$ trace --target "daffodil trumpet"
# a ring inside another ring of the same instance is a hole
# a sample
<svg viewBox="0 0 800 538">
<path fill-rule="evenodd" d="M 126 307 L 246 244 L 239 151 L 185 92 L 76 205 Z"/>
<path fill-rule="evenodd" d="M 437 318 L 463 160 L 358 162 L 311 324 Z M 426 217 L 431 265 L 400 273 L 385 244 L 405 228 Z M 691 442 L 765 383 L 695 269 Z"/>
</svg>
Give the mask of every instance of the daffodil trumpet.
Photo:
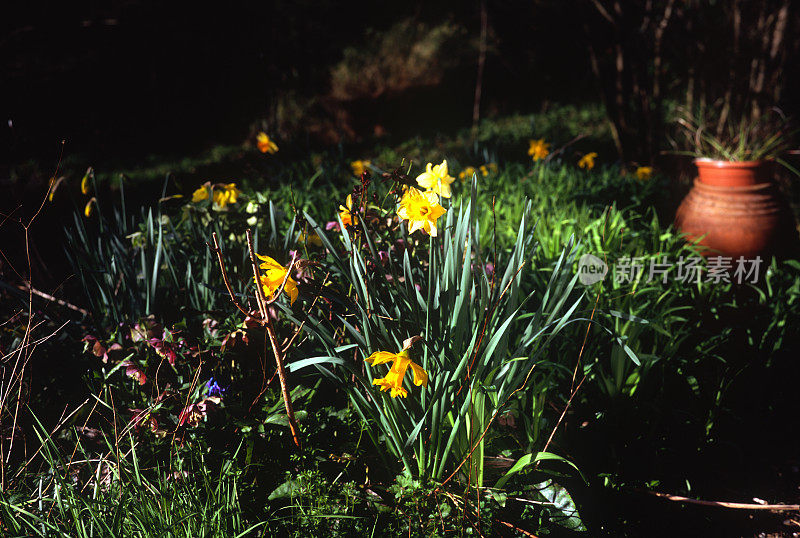
<svg viewBox="0 0 800 538">
<path fill-rule="evenodd" d="M 448 211 L 440 205 L 438 195 L 432 191 L 421 192 L 413 187 L 409 187 L 400 202 L 400 206 L 397 212 L 398 217 L 402 220 L 408 220 L 408 233 L 411 234 L 420 229 L 430 236 L 436 237 L 438 233 L 437 220 Z"/>
</svg>

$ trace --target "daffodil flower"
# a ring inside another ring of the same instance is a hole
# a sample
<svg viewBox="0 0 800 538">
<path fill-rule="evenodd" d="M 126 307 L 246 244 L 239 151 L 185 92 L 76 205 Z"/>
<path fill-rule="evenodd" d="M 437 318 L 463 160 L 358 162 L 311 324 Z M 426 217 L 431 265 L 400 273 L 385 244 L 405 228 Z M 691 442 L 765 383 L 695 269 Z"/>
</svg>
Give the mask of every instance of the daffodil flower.
<svg viewBox="0 0 800 538">
<path fill-rule="evenodd" d="M 371 161 L 367 160 L 357 160 L 352 162 L 351 161 L 351 166 L 354 176 L 360 177 L 368 168 L 371 164 Z"/>
<path fill-rule="evenodd" d="M 257 136 L 257 146 L 259 150 L 263 153 L 268 153 L 273 154 L 278 151 L 278 147 L 275 142 L 271 140 L 267 134 L 263 132 L 259 132 Z"/>
<path fill-rule="evenodd" d="M 595 160 L 598 155 L 595 151 L 582 156 L 578 163 L 579 168 L 590 170 L 594 168 L 595 164 Z"/>
<path fill-rule="evenodd" d="M 270 257 L 258 255 L 256 256 L 266 263 L 260 264 L 260 268 L 266 270 L 266 273 L 260 276 L 260 281 L 265 295 L 271 300 L 279 289 L 285 282 L 283 289 L 290 298 L 290 304 L 294 303 L 299 294 L 296 281 L 286 274 L 290 271 Z"/>
<path fill-rule="evenodd" d="M 92 197 L 87 203 L 85 206 L 84 211 L 85 217 L 88 218 L 92 216 L 93 210 L 94 205 L 96 205 L 96 198 Z"/>
<path fill-rule="evenodd" d="M 401 219 L 408 220 L 409 234 L 417 230 L 421 229 L 426 233 L 434 237 L 438 235 L 436 223 L 437 219 L 448 211 L 439 204 L 439 199 L 435 192 L 431 191 L 427 191 L 423 193 L 411 186 L 404 195 L 400 203 L 400 207 L 397 214 Z"/>
<path fill-rule="evenodd" d="M 445 198 L 451 198 L 451 190 L 450 185 L 456 178 L 449 176 L 448 171 L 447 161 L 443 160 L 441 164 L 434 166 L 431 162 L 426 165 L 426 171 L 418 176 L 416 180 L 419 185 L 425 189 L 440 195 Z"/>
<path fill-rule="evenodd" d="M 90 171 L 86 171 L 88 172 L 83 176 L 81 183 L 81 190 L 82 194 L 87 195 L 89 194 L 90 190 Z"/>
<path fill-rule="evenodd" d="M 458 177 L 463 180 L 466 179 L 471 179 L 474 174 L 476 173 L 476 169 L 473 167 L 469 166 L 460 172 Z"/>
<path fill-rule="evenodd" d="M 344 226 L 349 226 L 354 225 L 358 223 L 357 217 L 352 213 L 353 206 L 352 195 L 348 195 L 346 199 L 346 205 L 339 205 L 340 217 L 341 221 Z"/>
<path fill-rule="evenodd" d="M 192 202 L 197 203 L 209 199 L 210 184 L 206 183 L 194 191 L 192 197 Z"/>
<path fill-rule="evenodd" d="M 536 140 L 530 140 L 529 143 L 528 155 L 531 156 L 534 161 L 538 161 L 547 157 L 550 153 L 549 149 L 550 145 L 549 143 L 545 143 L 544 139 L 540 139 Z"/>
<path fill-rule="evenodd" d="M 55 192 L 56 190 L 64 179 L 64 176 L 62 176 L 57 179 L 54 176 L 50 179 L 48 199 L 51 203 L 53 201 Z"/>
<path fill-rule="evenodd" d="M 399 353 L 394 353 L 383 351 L 377 352 L 364 359 L 373 366 L 393 362 L 389 371 L 384 378 L 373 379 L 373 385 L 379 386 L 382 391 L 390 391 L 391 397 L 407 397 L 408 392 L 403 386 L 403 379 L 408 368 L 411 367 L 414 377 L 413 381 L 416 386 L 427 386 L 428 382 L 428 373 L 419 365 L 412 361 L 408 350 L 404 350 Z"/>
<path fill-rule="evenodd" d="M 636 178 L 641 181 L 648 180 L 651 176 L 654 168 L 647 166 L 642 167 L 638 167 L 635 172 Z"/>
<path fill-rule="evenodd" d="M 213 194 L 213 203 L 221 209 L 225 209 L 228 204 L 233 204 L 237 203 L 238 195 L 242 193 L 236 187 L 235 183 L 224 184 L 221 188 L 214 189 Z"/>
</svg>

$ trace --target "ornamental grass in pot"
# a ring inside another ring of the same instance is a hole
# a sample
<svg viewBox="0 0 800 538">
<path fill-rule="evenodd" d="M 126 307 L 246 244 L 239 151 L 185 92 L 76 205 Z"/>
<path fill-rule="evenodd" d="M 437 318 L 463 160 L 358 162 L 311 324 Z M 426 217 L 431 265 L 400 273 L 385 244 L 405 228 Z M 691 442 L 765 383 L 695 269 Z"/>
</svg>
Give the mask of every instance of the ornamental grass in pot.
<svg viewBox="0 0 800 538">
<path fill-rule="evenodd" d="M 774 180 L 774 167 L 777 162 L 789 167 L 780 157 L 788 147 L 790 135 L 786 121 L 771 114 L 754 121 L 741 121 L 737 124 L 727 123 L 714 131 L 686 116 L 678 120 L 694 150 L 680 153 L 693 155 L 698 174 L 693 186 L 677 210 L 675 220 L 677 228 L 693 240 L 706 247 L 705 255 L 752 259 L 757 256 L 780 255 L 791 245 L 796 234 L 793 217 Z"/>
</svg>

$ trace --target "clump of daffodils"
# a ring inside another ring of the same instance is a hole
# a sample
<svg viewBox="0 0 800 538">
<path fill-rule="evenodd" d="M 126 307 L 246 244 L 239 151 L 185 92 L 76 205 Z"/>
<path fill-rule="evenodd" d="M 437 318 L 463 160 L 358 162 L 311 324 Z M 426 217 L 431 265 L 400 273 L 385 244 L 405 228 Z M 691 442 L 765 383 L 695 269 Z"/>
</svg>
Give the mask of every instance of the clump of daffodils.
<svg viewBox="0 0 800 538">
<path fill-rule="evenodd" d="M 485 177 L 489 175 L 489 173 L 496 173 L 498 169 L 497 163 L 488 163 L 477 168 L 470 166 L 463 169 L 458 175 L 459 179 L 463 180 L 467 180 L 472 178 L 475 174 L 479 173 Z"/>
<path fill-rule="evenodd" d="M 208 200 L 210 196 L 216 209 L 226 209 L 227 205 L 237 203 L 241 191 L 237 188 L 235 183 L 221 184 L 212 184 L 207 182 L 193 192 L 192 199 L 193 204 Z"/>
<path fill-rule="evenodd" d="M 429 235 L 434 237 L 438 235 L 437 220 L 448 211 L 440 205 L 439 196 L 450 198 L 452 194 L 450 185 L 456 179 L 449 175 L 447 161 L 443 160 L 441 164 L 435 165 L 428 163 L 425 171 L 416 178 L 417 184 L 426 190 L 421 191 L 413 187 L 407 187 L 401 199 L 397 213 L 400 220 L 408 220 L 408 230 L 410 234 L 418 230 L 422 230 Z"/>
<path fill-rule="evenodd" d="M 401 220 L 408 220 L 409 234 L 421 229 L 432 237 L 438 234 L 437 220 L 448 211 L 440 204 L 439 196 L 450 198 L 452 194 L 450 185 L 456 179 L 449 175 L 447 161 L 438 164 L 428 163 L 425 171 L 416 178 L 416 182 L 424 191 L 411 187 L 406 187 L 403 195 L 399 202 L 397 214 Z M 345 204 L 339 206 L 339 217 L 343 226 L 347 227 L 358 225 L 357 211 L 354 207 L 352 194 L 347 196 Z M 355 174 L 363 173 L 370 164 L 369 161 L 354 161 L 351 165 Z M 328 223 L 327 229 L 338 229 L 338 222 Z"/>
</svg>

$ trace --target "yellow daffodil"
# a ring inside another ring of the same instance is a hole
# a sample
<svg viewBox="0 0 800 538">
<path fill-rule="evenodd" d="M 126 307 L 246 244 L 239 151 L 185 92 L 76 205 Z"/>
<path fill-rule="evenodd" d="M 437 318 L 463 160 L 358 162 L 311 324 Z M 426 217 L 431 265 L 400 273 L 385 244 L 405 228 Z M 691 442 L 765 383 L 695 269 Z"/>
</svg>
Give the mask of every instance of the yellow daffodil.
<svg viewBox="0 0 800 538">
<path fill-rule="evenodd" d="M 96 198 L 92 197 L 87 203 L 85 206 L 84 211 L 85 217 L 88 218 L 92 216 L 93 210 L 94 205 L 96 205 Z"/>
<path fill-rule="evenodd" d="M 408 392 L 403 386 L 403 380 L 409 365 L 412 369 L 414 378 L 413 382 L 417 386 L 427 386 L 428 382 L 428 374 L 422 367 L 411 360 L 408 350 L 404 350 L 399 353 L 394 353 L 381 351 L 374 353 L 364 360 L 368 362 L 373 366 L 392 362 L 392 366 L 387 374 L 384 378 L 374 379 L 373 384 L 379 386 L 382 391 L 391 391 L 391 397 L 407 397 Z"/>
<path fill-rule="evenodd" d="M 484 177 L 488 175 L 488 169 L 485 165 L 481 165 L 479 168 L 479 169 L 481 173 Z"/>
<path fill-rule="evenodd" d="M 432 236 L 437 236 L 437 230 L 436 223 L 437 219 L 446 213 L 446 209 L 439 204 L 439 199 L 435 192 L 431 191 L 422 192 L 412 187 L 406 191 L 401 201 L 398 215 L 401 219 L 408 220 L 409 234 L 417 230 L 421 229 L 426 233 Z"/>
<path fill-rule="evenodd" d="M 231 183 L 220 186 L 222 188 L 215 188 L 213 192 L 213 203 L 221 209 L 225 209 L 228 204 L 233 204 L 237 203 L 238 195 L 242 193 L 236 187 L 236 183 Z"/>
<path fill-rule="evenodd" d="M 53 202 L 55 192 L 61 182 L 64 178 L 62 175 L 57 181 L 55 177 L 50 178 L 49 186 L 48 201 Z"/>
<path fill-rule="evenodd" d="M 493 172 L 497 172 L 498 168 L 498 165 L 495 163 L 488 163 L 486 166 L 488 167 L 489 171 Z"/>
<path fill-rule="evenodd" d="M 195 203 L 203 201 L 209 199 L 209 194 L 210 186 L 209 184 L 205 184 L 194 191 L 192 197 L 192 202 Z"/>
<path fill-rule="evenodd" d="M 451 198 L 451 191 L 450 184 L 456 179 L 448 175 L 447 161 L 445 160 L 440 164 L 435 166 L 431 163 L 427 163 L 426 171 L 418 176 L 416 180 L 419 185 L 425 189 L 433 192 L 447 198 Z"/>
<path fill-rule="evenodd" d="M 590 170 L 594 168 L 595 164 L 595 160 L 598 155 L 595 151 L 582 156 L 578 163 L 579 168 Z"/>
<path fill-rule="evenodd" d="M 312 232 L 302 231 L 298 237 L 298 242 L 305 245 L 310 246 L 314 246 L 321 247 L 322 243 L 321 239 L 318 234 Z"/>
<path fill-rule="evenodd" d="M 289 276 L 287 278 L 288 269 L 284 267 L 276 261 L 270 257 L 266 256 L 257 255 L 258 258 L 265 262 L 259 266 L 267 272 L 259 277 L 265 295 L 270 299 L 274 298 L 274 295 L 286 279 L 283 289 L 290 298 L 290 304 L 294 303 L 298 296 L 297 282 Z"/>
<path fill-rule="evenodd" d="M 642 181 L 650 179 L 654 168 L 647 166 L 643 167 L 638 167 L 635 172 L 636 178 Z"/>
<path fill-rule="evenodd" d="M 367 160 L 356 160 L 351 163 L 351 167 L 354 175 L 360 177 L 368 168 L 371 164 L 371 161 Z"/>
<path fill-rule="evenodd" d="M 352 211 L 353 208 L 352 195 L 348 195 L 346 199 L 346 205 L 339 205 L 340 217 L 343 225 L 346 226 L 356 225 L 358 223 L 357 216 L 354 215 Z"/>
<path fill-rule="evenodd" d="M 82 194 L 87 195 L 89 194 L 90 190 L 90 174 L 87 172 L 83 177 L 81 183 L 81 190 Z"/>
<path fill-rule="evenodd" d="M 545 158 L 550 153 L 549 149 L 550 145 L 549 143 L 545 143 L 544 139 L 540 139 L 536 140 L 530 140 L 529 143 L 528 155 L 531 156 L 534 161 L 538 161 Z"/>
<path fill-rule="evenodd" d="M 268 153 L 272 154 L 276 153 L 279 149 L 275 142 L 271 140 L 267 134 L 263 132 L 259 132 L 257 136 L 257 146 L 259 150 L 263 153 Z"/>
<path fill-rule="evenodd" d="M 475 174 L 477 170 L 473 167 L 469 166 L 460 172 L 458 177 L 462 180 L 467 179 L 471 179 L 474 174 Z"/>
</svg>

